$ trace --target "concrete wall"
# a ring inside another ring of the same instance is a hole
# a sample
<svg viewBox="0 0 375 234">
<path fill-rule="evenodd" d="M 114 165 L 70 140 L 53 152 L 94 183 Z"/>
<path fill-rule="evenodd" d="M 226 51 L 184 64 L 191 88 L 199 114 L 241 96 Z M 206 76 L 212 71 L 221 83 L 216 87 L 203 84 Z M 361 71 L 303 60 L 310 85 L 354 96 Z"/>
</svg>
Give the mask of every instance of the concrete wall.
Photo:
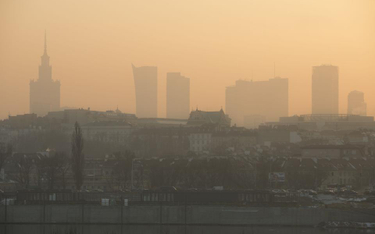
<svg viewBox="0 0 375 234">
<path fill-rule="evenodd" d="M 119 225 L 91 225 L 77 226 L 45 225 L 7 225 L 7 229 L 5 231 L 3 226 L 0 223 L 0 233 L 9 234 L 21 234 L 25 233 L 30 234 L 67 234 L 69 230 L 74 230 L 76 234 L 145 234 L 268 234 L 272 233 L 283 234 L 302 234 L 332 233 L 330 232 L 320 231 L 319 229 L 302 227 L 273 227 L 251 226 L 180 226 L 165 226 L 133 225 L 123 226 L 122 231 Z M 345 232 L 342 230 L 337 230 L 333 233 L 363 233 L 363 232 L 352 230 L 352 232 Z"/>
<path fill-rule="evenodd" d="M 6 222 L 10 224 L 13 223 L 38 223 L 42 224 L 47 223 L 51 224 L 62 223 L 77 224 L 81 223 L 88 224 L 130 224 L 159 224 L 161 220 L 162 224 L 185 224 L 185 206 L 136 206 L 124 207 L 118 206 L 74 205 L 46 205 L 45 207 L 41 205 L 13 205 L 7 207 L 7 213 Z M 259 207 L 241 207 L 219 206 L 188 206 L 186 210 L 186 224 L 209 225 L 222 224 L 233 225 L 290 225 L 313 226 L 323 221 L 350 221 L 375 222 L 375 216 L 358 212 L 332 209 L 316 208 Z M 0 222 L 5 223 L 5 206 L 0 206 Z"/>
</svg>

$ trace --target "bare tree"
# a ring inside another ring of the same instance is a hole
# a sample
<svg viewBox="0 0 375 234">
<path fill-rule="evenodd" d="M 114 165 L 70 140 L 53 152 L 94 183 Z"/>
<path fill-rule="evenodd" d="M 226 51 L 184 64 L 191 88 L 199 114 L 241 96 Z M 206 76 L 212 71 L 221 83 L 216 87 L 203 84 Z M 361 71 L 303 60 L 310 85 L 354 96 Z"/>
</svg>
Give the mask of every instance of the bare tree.
<svg viewBox="0 0 375 234">
<path fill-rule="evenodd" d="M 80 125 L 76 121 L 74 128 L 74 130 L 72 136 L 72 167 L 73 175 L 75 182 L 77 191 L 78 190 L 80 190 L 82 186 L 84 177 L 84 156 L 83 152 L 84 142 L 82 131 Z"/>
<path fill-rule="evenodd" d="M 24 154 L 20 154 L 12 157 L 12 161 L 14 164 L 16 172 L 14 176 L 14 179 L 18 182 L 24 186 L 24 188 L 28 188 L 30 184 L 31 176 L 32 171 L 34 166 L 34 160 L 33 156 Z"/>
<path fill-rule="evenodd" d="M 130 151 L 126 150 L 125 152 L 118 152 L 114 153 L 114 159 L 110 160 L 113 162 L 111 174 L 110 175 L 107 179 L 107 181 L 113 190 L 122 190 L 126 188 L 129 181 L 131 177 L 132 163 L 132 161 L 135 157 L 134 153 Z"/>
<path fill-rule="evenodd" d="M 65 154 L 60 152 L 55 152 L 57 153 L 51 153 L 51 154 L 47 156 L 41 156 L 39 161 L 38 162 L 38 170 L 40 170 L 40 173 L 43 179 L 45 179 L 47 182 L 48 189 L 54 189 L 55 185 L 61 180 L 64 188 L 65 178 L 65 174 L 67 163 L 67 158 Z"/>
<path fill-rule="evenodd" d="M 0 145 L 0 172 L 1 170 L 4 166 L 6 161 L 12 154 L 12 145 L 6 145 L 8 146 L 2 145 Z"/>
<path fill-rule="evenodd" d="M 63 189 L 66 189 L 66 184 L 67 184 L 66 180 L 68 171 L 70 170 L 71 164 L 70 158 L 65 154 L 64 153 L 64 158 L 63 163 L 61 167 L 61 178 L 60 176 L 61 180 L 61 185 Z"/>
</svg>

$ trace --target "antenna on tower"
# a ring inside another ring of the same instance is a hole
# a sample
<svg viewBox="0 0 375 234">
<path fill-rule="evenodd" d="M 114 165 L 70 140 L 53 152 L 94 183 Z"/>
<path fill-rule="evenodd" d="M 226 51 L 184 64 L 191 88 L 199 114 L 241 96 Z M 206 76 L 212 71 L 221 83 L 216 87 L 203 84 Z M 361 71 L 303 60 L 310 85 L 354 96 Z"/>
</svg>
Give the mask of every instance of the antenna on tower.
<svg viewBox="0 0 375 234">
<path fill-rule="evenodd" d="M 47 50 L 47 41 L 46 30 L 45 28 L 44 42 L 44 51 L 46 54 Z"/>
</svg>

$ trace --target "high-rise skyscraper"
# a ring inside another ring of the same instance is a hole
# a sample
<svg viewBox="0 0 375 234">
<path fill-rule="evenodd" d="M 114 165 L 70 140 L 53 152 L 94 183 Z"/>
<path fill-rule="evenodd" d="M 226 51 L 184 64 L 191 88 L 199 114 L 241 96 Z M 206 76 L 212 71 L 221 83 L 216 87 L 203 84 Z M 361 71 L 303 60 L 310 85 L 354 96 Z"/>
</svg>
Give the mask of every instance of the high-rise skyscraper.
<svg viewBox="0 0 375 234">
<path fill-rule="evenodd" d="M 183 76 L 179 73 L 176 72 L 172 73 L 167 73 L 167 103 L 166 107 L 167 111 L 167 118 L 184 119 L 189 119 L 190 109 L 190 79 Z"/>
<path fill-rule="evenodd" d="M 226 90 L 226 112 L 232 120 L 232 123 L 238 126 L 244 126 L 244 121 L 247 116 L 262 116 L 263 121 L 278 121 L 279 117 L 288 116 L 288 78 L 276 78 L 270 79 L 267 81 L 251 81 L 237 80 L 235 86 L 227 87 Z"/>
<path fill-rule="evenodd" d="M 144 118 L 157 118 L 157 67 L 147 66 L 140 67 L 136 67 L 132 65 L 134 81 L 135 83 L 136 105 L 136 113 L 137 117 Z"/>
<path fill-rule="evenodd" d="M 364 93 L 359 91 L 353 91 L 348 94 L 348 114 L 355 115 L 359 115 L 366 116 L 367 114 L 367 105 L 365 101 L 364 100 Z"/>
<path fill-rule="evenodd" d="M 52 68 L 49 63 L 50 58 L 47 53 L 47 47 L 46 34 L 45 36 L 44 53 L 41 57 L 41 64 L 39 67 L 39 77 L 37 81 L 30 81 L 30 112 L 38 115 L 39 116 L 45 116 L 48 112 L 52 111 L 56 111 L 60 110 L 60 81 L 56 81 L 52 80 Z"/>
<path fill-rule="evenodd" d="M 312 70 L 312 114 L 339 114 L 339 82 L 338 67 L 330 65 L 322 65 L 320 66 L 314 66 Z"/>
</svg>

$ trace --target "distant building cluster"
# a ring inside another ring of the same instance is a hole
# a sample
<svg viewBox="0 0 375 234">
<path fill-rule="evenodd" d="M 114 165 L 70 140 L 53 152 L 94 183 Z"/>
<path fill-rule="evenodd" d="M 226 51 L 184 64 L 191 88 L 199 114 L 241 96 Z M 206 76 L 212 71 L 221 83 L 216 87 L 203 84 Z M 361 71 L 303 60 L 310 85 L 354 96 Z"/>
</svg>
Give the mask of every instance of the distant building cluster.
<svg viewBox="0 0 375 234">
<path fill-rule="evenodd" d="M 348 109 L 347 114 L 339 114 L 339 70 L 337 66 L 327 65 L 323 65 L 319 66 L 314 66 L 312 72 L 312 115 L 290 116 L 283 116 L 279 118 L 279 121 L 267 121 L 264 125 L 271 126 L 295 126 L 301 129 L 317 131 L 326 130 L 345 130 L 368 129 L 374 129 L 375 127 L 374 117 L 370 116 L 367 116 L 367 105 L 364 99 L 364 93 L 359 91 L 353 91 L 348 94 Z"/>
<path fill-rule="evenodd" d="M 255 81 L 237 80 L 234 86 L 227 87 L 225 93 L 225 104 L 226 114 L 231 120 L 232 125 L 254 129 L 262 125 L 298 125 L 304 128 L 322 129 L 321 125 L 327 126 L 327 121 L 331 126 L 334 118 L 346 121 L 345 127 L 353 128 L 360 127 L 371 127 L 371 118 L 352 116 L 367 116 L 367 105 L 364 99 L 364 93 L 357 91 L 353 91 L 348 94 L 348 117 L 343 117 L 339 112 L 339 70 L 337 66 L 325 65 L 312 67 L 312 115 L 312 119 L 319 119 L 319 124 L 312 126 L 314 121 L 306 121 L 304 116 L 299 117 L 293 116 L 289 118 L 289 83 L 287 78 L 276 77 L 265 81 Z M 168 72 L 166 78 L 166 119 L 158 118 L 158 67 L 149 66 L 136 67 L 132 65 L 135 88 L 136 116 L 147 123 L 147 119 L 159 122 L 169 122 L 174 123 L 188 119 L 190 114 L 190 79 L 183 76 L 178 72 Z M 30 113 L 39 116 L 44 116 L 52 112 L 60 111 L 60 82 L 52 80 L 52 69 L 49 63 L 49 57 L 47 53 L 47 44 L 45 39 L 45 46 L 39 69 L 39 80 L 30 82 Z M 336 125 L 342 125 L 342 121 Z"/>
<path fill-rule="evenodd" d="M 276 78 L 266 81 L 251 81 L 237 80 L 235 86 L 226 87 L 226 112 L 231 118 L 234 124 L 240 126 L 244 126 L 245 123 L 249 125 L 244 127 L 258 126 L 261 121 L 276 121 L 279 117 L 288 116 L 288 79 L 284 78 Z M 258 124 L 254 124 L 255 121 Z"/>
<path fill-rule="evenodd" d="M 305 115 L 285 117 L 280 117 L 279 122 L 267 122 L 263 125 L 270 126 L 295 126 L 302 130 L 320 131 L 325 130 L 346 130 L 369 129 L 375 129 L 374 116 L 345 115 L 347 114 L 337 115 L 331 114 L 333 115 Z"/>
<path fill-rule="evenodd" d="M 157 118 L 158 101 L 157 88 L 157 67 L 143 66 L 145 67 L 136 67 L 132 64 L 135 85 L 136 101 L 136 115 L 141 118 Z M 175 72 L 173 73 L 167 73 L 167 118 L 174 119 L 188 119 L 190 108 L 190 79 L 182 76 L 180 73 Z"/>
<path fill-rule="evenodd" d="M 55 155 L 70 155 L 72 144 L 71 137 L 76 122 L 81 126 L 84 144 L 85 167 L 83 189 L 109 191 L 133 188 L 135 179 L 141 188 L 153 188 L 176 185 L 189 189 L 217 186 L 246 189 L 255 188 L 321 188 L 350 186 L 361 188 L 375 185 L 375 122 L 373 116 L 367 116 L 364 92 L 351 91 L 348 96 L 348 109 L 346 114 L 339 114 L 339 76 L 338 67 L 329 65 L 314 66 L 312 70 L 312 114 L 289 116 L 289 80 L 277 77 L 264 81 L 253 81 L 237 80 L 234 86 L 227 87 L 225 94 L 226 110 L 206 111 L 198 109 L 190 110 L 190 79 L 177 72 L 167 73 L 166 118 L 158 118 L 158 76 L 157 67 L 148 66 L 138 67 L 132 66 L 135 86 L 136 114 L 124 113 L 119 110 L 97 111 L 89 109 L 60 109 L 60 82 L 52 80 L 52 73 L 46 43 L 39 71 L 39 80 L 30 82 L 30 114 L 16 115 L 0 121 L 0 154 L 5 155 L 7 146 L 12 145 L 14 151 L 8 157 L 0 173 L 0 189 L 11 190 L 17 188 L 44 188 L 49 185 L 42 180 L 41 159 Z M 65 171 L 59 171 L 61 177 L 56 184 L 57 189 L 75 189 L 69 165 Z"/>
</svg>

